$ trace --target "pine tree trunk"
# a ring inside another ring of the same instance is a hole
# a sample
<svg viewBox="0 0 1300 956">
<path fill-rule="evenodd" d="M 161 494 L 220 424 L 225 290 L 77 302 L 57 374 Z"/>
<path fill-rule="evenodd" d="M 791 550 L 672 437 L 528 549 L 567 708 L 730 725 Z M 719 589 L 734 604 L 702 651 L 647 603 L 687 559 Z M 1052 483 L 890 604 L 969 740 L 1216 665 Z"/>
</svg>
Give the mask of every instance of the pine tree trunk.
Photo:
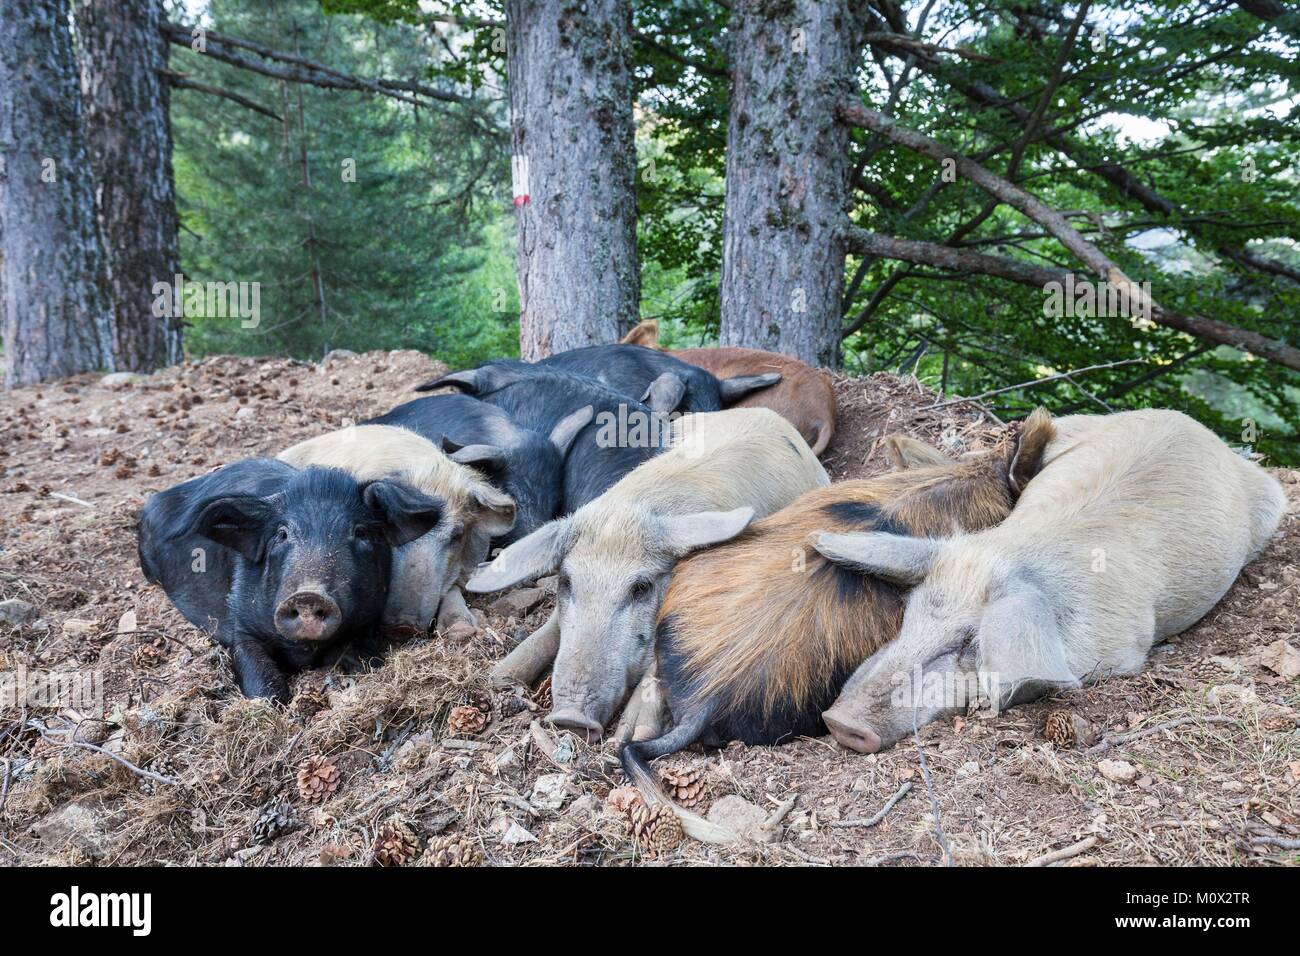
<svg viewBox="0 0 1300 956">
<path fill-rule="evenodd" d="M 66 0 L 5 0 L 0 10 L 0 238 L 4 270 L 3 329 L 6 388 L 112 366 L 112 320 L 101 286 L 101 255 L 94 220 L 94 193 L 81 126 L 80 95 Z"/>
<path fill-rule="evenodd" d="M 639 275 L 636 246 L 635 149 L 632 103 L 631 0 L 589 0 L 585 4 L 549 3 L 544 0 L 507 0 L 507 44 L 512 143 L 516 169 L 517 275 L 521 309 L 520 352 L 529 361 L 579 346 L 616 341 L 639 317 Z"/>
<path fill-rule="evenodd" d="M 732 83 L 727 149 L 721 303 L 721 344 L 778 351 L 815 365 L 838 367 L 845 248 L 839 236 L 849 195 L 850 164 L 848 131 L 835 119 L 835 106 L 855 95 L 854 70 L 861 51 L 860 7 L 850 0 L 734 0 L 731 25 Z"/>
<path fill-rule="evenodd" d="M 153 315 L 154 284 L 172 281 L 179 268 L 169 106 L 169 85 L 159 71 L 166 69 L 168 43 L 158 29 L 164 14 L 161 0 L 76 0 L 75 6 L 87 145 L 97 186 L 96 215 L 105 260 L 107 296 L 115 318 L 115 355 L 118 368 L 148 371 L 181 359 L 182 318 Z"/>
</svg>

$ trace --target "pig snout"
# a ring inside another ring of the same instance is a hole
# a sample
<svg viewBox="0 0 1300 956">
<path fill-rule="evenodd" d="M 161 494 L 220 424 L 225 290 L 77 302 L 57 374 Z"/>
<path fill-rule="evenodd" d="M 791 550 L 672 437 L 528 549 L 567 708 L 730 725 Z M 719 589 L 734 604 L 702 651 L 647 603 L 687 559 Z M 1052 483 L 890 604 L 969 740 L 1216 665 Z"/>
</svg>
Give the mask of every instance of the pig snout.
<svg viewBox="0 0 1300 956">
<path fill-rule="evenodd" d="M 546 718 L 555 727 L 567 729 L 584 734 L 589 742 L 597 742 L 603 734 L 603 725 L 588 717 L 579 708 L 569 707 L 554 711 Z"/>
<path fill-rule="evenodd" d="M 876 753 L 882 748 L 882 741 L 880 735 L 863 721 L 834 707 L 823 713 L 822 718 L 835 740 L 843 747 L 861 753 Z"/>
<path fill-rule="evenodd" d="M 312 591 L 301 591 L 282 601 L 275 613 L 275 624 L 277 632 L 289 640 L 311 642 L 317 642 L 329 639 L 339 630 L 342 614 L 336 602 L 324 594 Z"/>
</svg>

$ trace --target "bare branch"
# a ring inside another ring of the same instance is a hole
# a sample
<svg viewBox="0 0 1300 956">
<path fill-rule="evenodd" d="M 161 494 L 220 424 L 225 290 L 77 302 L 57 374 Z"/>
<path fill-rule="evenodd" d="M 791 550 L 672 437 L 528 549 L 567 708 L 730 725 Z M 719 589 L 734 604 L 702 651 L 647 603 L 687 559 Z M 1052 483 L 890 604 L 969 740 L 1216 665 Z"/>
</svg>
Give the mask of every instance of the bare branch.
<svg viewBox="0 0 1300 956">
<path fill-rule="evenodd" d="M 237 93 L 193 80 L 183 74 L 168 70 L 160 72 L 175 89 L 189 89 L 197 91 L 227 99 L 253 111 L 266 116 L 281 123 L 283 119 L 273 111 L 251 99 Z"/>
</svg>

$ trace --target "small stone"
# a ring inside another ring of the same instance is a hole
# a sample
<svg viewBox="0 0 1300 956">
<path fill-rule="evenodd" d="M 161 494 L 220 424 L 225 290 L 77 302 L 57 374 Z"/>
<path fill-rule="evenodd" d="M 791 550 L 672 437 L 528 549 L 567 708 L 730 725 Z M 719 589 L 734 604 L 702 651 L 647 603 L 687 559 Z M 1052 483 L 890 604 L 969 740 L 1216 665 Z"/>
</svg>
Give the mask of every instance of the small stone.
<svg viewBox="0 0 1300 956">
<path fill-rule="evenodd" d="M 959 777 L 969 777 L 978 774 L 981 768 L 978 761 L 968 761 L 960 766 L 955 774 Z"/>
<path fill-rule="evenodd" d="M 35 620 L 39 615 L 38 609 L 30 603 L 17 599 L 0 600 L 0 621 L 17 627 Z"/>
<path fill-rule="evenodd" d="M 250 406 L 242 406 L 236 413 L 235 418 L 238 420 L 246 420 L 254 416 L 256 413 Z"/>
<path fill-rule="evenodd" d="M 516 822 L 512 820 L 501 839 L 502 844 L 508 846 L 512 846 L 524 843 L 534 842 L 538 842 L 537 838 L 533 834 Z"/>
<path fill-rule="evenodd" d="M 545 598 L 545 592 L 540 588 L 524 588 L 510 592 L 494 601 L 490 606 L 491 610 L 495 613 L 504 616 L 523 616 Z"/>
<path fill-rule="evenodd" d="M 99 385 L 106 388 L 119 389 L 139 381 L 143 381 L 146 376 L 133 372 L 126 371 L 107 374 L 101 377 L 99 381 Z"/>
<path fill-rule="evenodd" d="M 70 636 L 78 636 L 91 634 L 98 625 L 98 621 L 72 618 L 64 620 L 62 629 L 65 635 Z"/>
<path fill-rule="evenodd" d="M 536 586 L 548 593 L 556 593 L 558 586 L 558 575 L 550 575 L 537 580 Z"/>
<path fill-rule="evenodd" d="M 523 764 L 517 753 L 513 747 L 506 747 L 494 760 L 495 773 L 499 776 L 507 776 L 522 771 Z"/>
<path fill-rule="evenodd" d="M 547 811 L 557 811 L 562 807 L 568 795 L 567 775 L 560 773 L 540 775 L 535 784 L 530 800 L 533 806 L 540 810 Z"/>
<path fill-rule="evenodd" d="M 1103 777 L 1116 783 L 1126 784 L 1134 782 L 1139 774 L 1137 768 L 1124 760 L 1100 760 L 1096 767 Z"/>
<path fill-rule="evenodd" d="M 95 860 L 104 856 L 107 848 L 107 835 L 99 818 L 93 811 L 79 804 L 67 804 L 31 826 L 31 833 L 40 838 L 45 845 L 53 849 L 69 843 Z"/>
</svg>

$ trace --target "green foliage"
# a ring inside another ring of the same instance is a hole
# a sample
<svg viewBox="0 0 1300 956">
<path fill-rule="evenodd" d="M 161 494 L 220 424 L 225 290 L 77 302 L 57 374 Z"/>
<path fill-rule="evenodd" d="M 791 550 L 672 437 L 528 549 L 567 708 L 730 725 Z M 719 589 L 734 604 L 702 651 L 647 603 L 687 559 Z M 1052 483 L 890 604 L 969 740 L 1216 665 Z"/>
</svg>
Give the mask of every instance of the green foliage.
<svg viewBox="0 0 1300 956">
<path fill-rule="evenodd" d="M 419 348 L 463 364 L 517 350 L 517 296 L 509 252 L 508 162 L 497 141 L 484 137 L 463 112 L 421 109 L 383 97 L 286 84 L 182 51 L 173 55 L 172 68 L 254 100 L 284 117 L 281 123 L 232 103 L 185 90 L 174 94 L 175 170 L 182 223 L 182 263 L 189 280 L 260 283 L 260 317 L 254 329 L 237 317 L 187 316 L 189 350 L 318 357 L 330 348 L 367 349 Z M 259 42 L 361 76 L 422 77 L 433 53 L 419 30 L 399 23 L 383 26 L 353 17 L 326 17 L 315 3 L 299 0 L 266 5 L 248 0 L 213 0 L 207 11 L 210 30 Z"/>
</svg>

